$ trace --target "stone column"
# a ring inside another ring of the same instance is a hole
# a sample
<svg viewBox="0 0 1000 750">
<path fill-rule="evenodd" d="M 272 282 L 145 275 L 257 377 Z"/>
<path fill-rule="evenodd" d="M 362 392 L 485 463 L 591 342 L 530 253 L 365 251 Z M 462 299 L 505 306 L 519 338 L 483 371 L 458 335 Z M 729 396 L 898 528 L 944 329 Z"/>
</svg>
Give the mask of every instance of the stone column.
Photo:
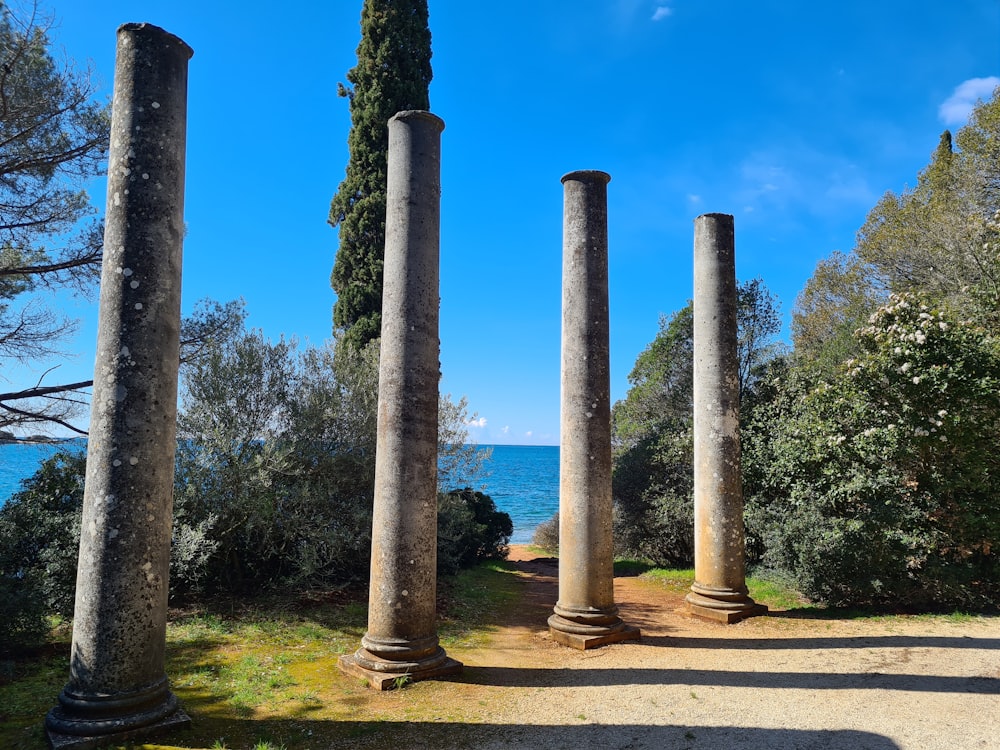
<svg viewBox="0 0 1000 750">
<path fill-rule="evenodd" d="M 388 178 L 374 506 L 368 629 L 354 655 L 341 657 L 340 669 L 366 679 L 374 689 L 389 689 L 403 680 L 421 680 L 457 673 L 463 665 L 445 655 L 436 635 L 437 479 L 437 436 L 439 372 L 439 273 L 440 135 L 445 123 L 426 111 L 403 111 L 389 120 Z"/>
<path fill-rule="evenodd" d="M 745 546 L 740 458 L 737 332 L 737 297 L 735 269 L 733 216 L 724 214 L 706 214 L 695 219 L 693 328 L 694 336 L 694 480 L 695 580 L 686 598 L 691 614 L 729 624 L 767 610 L 749 597 L 745 581 Z"/>
<path fill-rule="evenodd" d="M 188 60 L 193 52 L 181 39 L 149 24 L 125 24 L 118 29 L 100 302 L 98 344 L 94 378 L 69 680 L 45 721 L 50 741 L 55 748 L 81 748 L 126 741 L 190 723 L 170 690 L 165 672 L 165 641 L 172 512 L 179 343 Z"/>
<path fill-rule="evenodd" d="M 609 174 L 590 170 L 570 172 L 561 178 L 564 188 L 561 381 L 559 598 L 548 621 L 553 640 L 580 650 L 640 637 L 638 629 L 624 625 L 614 604 L 611 469 L 607 187 Z"/>
</svg>

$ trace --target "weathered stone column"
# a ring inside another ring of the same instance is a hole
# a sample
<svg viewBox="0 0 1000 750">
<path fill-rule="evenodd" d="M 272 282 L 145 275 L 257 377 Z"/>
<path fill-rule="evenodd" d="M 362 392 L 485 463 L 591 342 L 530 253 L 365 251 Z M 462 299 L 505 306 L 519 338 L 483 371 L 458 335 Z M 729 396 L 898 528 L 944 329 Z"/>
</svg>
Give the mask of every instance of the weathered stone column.
<svg viewBox="0 0 1000 750">
<path fill-rule="evenodd" d="M 437 439 L 439 371 L 439 275 L 440 135 L 445 123 L 426 111 L 403 111 L 389 120 L 387 203 L 373 529 L 368 628 L 356 653 L 340 658 L 341 669 L 364 678 L 376 689 L 393 688 L 399 678 L 416 681 L 457 673 L 463 665 L 445 655 L 436 635 L 437 481 Z"/>
<path fill-rule="evenodd" d="M 639 630 L 624 624 L 614 603 L 611 470 L 607 185 L 611 177 L 605 172 L 588 170 L 569 173 L 562 177 L 564 192 L 561 381 L 559 598 L 548 621 L 554 641 L 583 650 L 639 637 Z"/>
<path fill-rule="evenodd" d="M 729 624 L 767 610 L 749 597 L 745 581 L 745 546 L 740 456 L 737 333 L 737 302 L 733 216 L 724 214 L 706 214 L 695 219 L 693 328 L 694 336 L 694 480 L 695 580 L 686 598 L 690 613 Z"/>
<path fill-rule="evenodd" d="M 146 735 L 189 723 L 168 686 L 165 670 L 165 639 L 171 533 L 179 343 L 188 62 L 193 52 L 181 39 L 149 24 L 124 24 L 118 30 L 98 333 L 76 594 L 70 679 L 45 721 L 50 742 L 55 748 L 86 748 Z"/>
</svg>

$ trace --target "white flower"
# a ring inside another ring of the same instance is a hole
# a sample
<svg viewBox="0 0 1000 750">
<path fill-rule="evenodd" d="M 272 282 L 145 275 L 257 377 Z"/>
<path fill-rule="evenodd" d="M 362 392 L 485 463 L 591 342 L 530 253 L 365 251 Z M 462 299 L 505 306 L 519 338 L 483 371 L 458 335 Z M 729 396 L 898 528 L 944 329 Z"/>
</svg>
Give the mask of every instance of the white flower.
<svg viewBox="0 0 1000 750">
<path fill-rule="evenodd" d="M 947 442 L 947 438 L 945 435 L 941 435 L 940 437 L 939 435 L 939 440 L 942 442 Z"/>
<path fill-rule="evenodd" d="M 915 376 L 912 378 L 912 382 L 915 384 L 919 384 L 920 382 L 920 378 L 919 376 Z"/>
<path fill-rule="evenodd" d="M 943 418 L 944 417 L 948 414 L 947 410 L 943 409 L 938 411 L 938 416 Z"/>
<path fill-rule="evenodd" d="M 942 321 L 938 323 L 940 330 L 945 331 L 948 329 L 948 324 Z"/>
<path fill-rule="evenodd" d="M 919 330 L 914 334 L 915 338 L 915 342 L 918 344 L 922 344 L 926 342 L 926 337 L 923 331 Z"/>
<path fill-rule="evenodd" d="M 905 373 L 909 371 L 912 367 L 912 363 L 908 362 L 906 362 L 900 367 L 900 371 L 901 373 Z"/>
</svg>

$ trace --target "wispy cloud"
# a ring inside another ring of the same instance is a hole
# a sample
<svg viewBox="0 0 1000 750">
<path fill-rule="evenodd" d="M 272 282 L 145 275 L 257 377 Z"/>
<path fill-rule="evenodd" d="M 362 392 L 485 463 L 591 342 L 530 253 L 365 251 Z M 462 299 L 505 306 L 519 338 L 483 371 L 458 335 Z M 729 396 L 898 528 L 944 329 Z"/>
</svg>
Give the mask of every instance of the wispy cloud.
<svg viewBox="0 0 1000 750">
<path fill-rule="evenodd" d="M 486 427 L 487 423 L 487 419 L 484 417 L 479 417 L 466 421 L 465 424 L 470 427 L 478 428 L 482 428 Z"/>
<path fill-rule="evenodd" d="M 988 99 L 1000 84 L 1000 77 L 991 76 L 987 77 L 968 79 L 957 86 L 951 96 L 940 105 L 938 114 L 940 119 L 947 125 L 959 125 L 964 124 L 975 105 L 981 99 Z"/>
<path fill-rule="evenodd" d="M 672 15 L 673 11 L 670 7 L 664 6 L 657 6 L 652 16 L 652 21 L 657 22 L 662 20 Z"/>
<path fill-rule="evenodd" d="M 811 215 L 826 215 L 844 210 L 854 210 L 860 206 L 870 206 L 877 198 L 877 194 L 870 186 L 863 171 L 855 164 L 843 158 L 803 144 L 790 144 L 783 148 L 760 151 L 751 154 L 741 163 L 736 198 L 744 205 L 747 212 L 757 210 L 768 216 L 783 213 L 804 211 Z"/>
<path fill-rule="evenodd" d="M 505 425 L 501 430 L 501 434 L 505 435 L 509 434 L 510 429 L 510 425 Z"/>
</svg>

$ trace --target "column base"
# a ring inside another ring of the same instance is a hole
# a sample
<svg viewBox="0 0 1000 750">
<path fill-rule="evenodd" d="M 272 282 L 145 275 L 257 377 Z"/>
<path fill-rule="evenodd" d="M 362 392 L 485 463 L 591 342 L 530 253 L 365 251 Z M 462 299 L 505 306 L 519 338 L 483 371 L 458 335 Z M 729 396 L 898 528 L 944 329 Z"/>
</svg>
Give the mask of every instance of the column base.
<svg viewBox="0 0 1000 750">
<path fill-rule="evenodd" d="M 732 589 L 719 589 L 703 586 L 695 583 L 685 599 L 689 614 L 700 618 L 728 624 L 732 624 L 747 618 L 766 614 L 768 610 L 767 606 L 756 603 L 746 592 Z"/>
<path fill-rule="evenodd" d="M 373 635 L 369 632 L 363 636 L 360 647 L 354 654 L 341 656 L 338 660 L 338 666 L 342 671 L 365 680 L 375 690 L 389 690 L 412 682 L 443 677 L 460 673 L 463 666 L 460 662 L 450 658 L 440 646 L 436 634 L 418 639 L 411 639 Z"/>
<path fill-rule="evenodd" d="M 550 635 L 557 643 L 581 650 L 585 650 L 615 643 L 631 640 L 639 640 L 641 636 L 640 629 L 627 625 L 617 616 L 617 607 L 613 607 L 608 611 L 591 608 L 564 607 L 557 603 L 553 613 L 548 620 Z"/>
<path fill-rule="evenodd" d="M 405 665 L 377 658 L 370 654 L 358 655 L 365 650 L 361 649 L 354 654 L 341 656 L 338 660 L 338 668 L 347 674 L 363 679 L 372 689 L 382 691 L 402 687 L 411 682 L 440 678 L 460 674 L 463 669 L 463 664 L 449 657 L 441 650 L 442 659 L 435 660 L 432 665 L 422 666 L 418 663 Z M 384 665 L 381 668 L 372 668 L 374 664 Z"/>
<path fill-rule="evenodd" d="M 56 750 L 83 750 L 128 742 L 135 739 L 160 735 L 191 726 L 191 720 L 179 705 L 176 696 L 168 690 L 166 677 L 160 681 L 130 694 L 88 694 L 78 693 L 68 687 L 61 692 L 58 705 L 49 712 L 45 720 L 46 733 L 50 747 Z"/>
</svg>

